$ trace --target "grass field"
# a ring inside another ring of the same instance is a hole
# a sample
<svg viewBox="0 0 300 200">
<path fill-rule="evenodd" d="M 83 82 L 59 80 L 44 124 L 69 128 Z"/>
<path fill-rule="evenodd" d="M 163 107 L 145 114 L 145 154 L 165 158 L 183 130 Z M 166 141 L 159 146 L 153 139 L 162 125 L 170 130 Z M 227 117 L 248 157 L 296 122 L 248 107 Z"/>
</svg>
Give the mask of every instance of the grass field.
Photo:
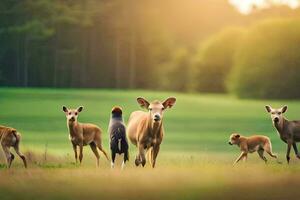
<svg viewBox="0 0 300 200">
<path fill-rule="evenodd" d="M 225 95 L 203 95 L 142 91 L 94 90 L 74 89 L 70 90 L 60 89 L 22 89 L 0 88 L 0 124 L 15 127 L 23 134 L 22 148 L 30 161 L 29 170 L 24 170 L 18 158 L 10 170 L 5 169 L 3 156 L 1 151 L 0 188 L 0 199 L 79 199 L 83 198 L 98 199 L 235 199 L 294 199 L 300 194 L 298 183 L 300 179 L 300 163 L 292 153 L 292 161 L 290 165 L 285 164 L 279 165 L 269 158 L 269 164 L 265 165 L 256 154 L 250 155 L 247 162 L 233 167 L 232 163 L 239 153 L 238 147 L 228 146 L 228 138 L 231 132 L 239 132 L 244 135 L 263 134 L 271 138 L 274 152 L 279 154 L 280 160 L 285 161 L 285 144 L 281 142 L 276 132 L 272 126 L 270 118 L 264 109 L 264 105 L 269 104 L 277 108 L 286 103 L 289 107 L 286 116 L 290 119 L 300 119 L 300 101 L 271 101 L 241 100 Z M 169 96 L 177 96 L 177 102 L 175 106 L 166 112 L 164 120 L 166 134 L 159 155 L 156 169 L 147 168 L 134 168 L 133 161 L 136 151 L 135 147 L 131 145 L 130 152 L 131 160 L 124 171 L 109 169 L 110 163 L 101 156 L 99 169 L 95 168 L 95 160 L 88 146 L 84 150 L 84 158 L 82 166 L 75 165 L 71 145 L 69 141 L 65 117 L 62 111 L 62 104 L 70 107 L 85 106 L 84 110 L 79 116 L 79 122 L 89 122 L 97 124 L 104 130 L 104 147 L 108 151 L 108 136 L 106 132 L 112 106 L 120 105 L 124 108 L 125 120 L 129 117 L 130 112 L 140 109 L 135 100 L 137 96 L 143 96 L 150 100 L 157 99 L 163 100 Z"/>
</svg>

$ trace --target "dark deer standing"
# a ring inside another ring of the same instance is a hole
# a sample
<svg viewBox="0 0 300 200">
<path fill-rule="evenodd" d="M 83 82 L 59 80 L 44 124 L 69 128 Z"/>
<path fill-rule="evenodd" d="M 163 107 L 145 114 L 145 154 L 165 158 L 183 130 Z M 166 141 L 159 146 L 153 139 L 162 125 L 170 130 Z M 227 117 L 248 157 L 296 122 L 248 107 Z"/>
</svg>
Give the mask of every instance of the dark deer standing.
<svg viewBox="0 0 300 200">
<path fill-rule="evenodd" d="M 283 141 L 287 144 L 287 148 L 286 157 L 288 164 L 290 160 L 290 151 L 292 146 L 293 148 L 295 153 L 298 159 L 299 158 L 300 160 L 300 155 L 299 155 L 297 147 L 296 142 L 300 142 L 300 121 L 290 121 L 286 119 L 283 115 L 287 110 L 287 106 L 278 109 L 274 109 L 270 106 L 267 105 L 266 108 L 267 112 L 271 114 L 271 117 L 273 124 L 277 130 L 282 141 Z"/>
</svg>

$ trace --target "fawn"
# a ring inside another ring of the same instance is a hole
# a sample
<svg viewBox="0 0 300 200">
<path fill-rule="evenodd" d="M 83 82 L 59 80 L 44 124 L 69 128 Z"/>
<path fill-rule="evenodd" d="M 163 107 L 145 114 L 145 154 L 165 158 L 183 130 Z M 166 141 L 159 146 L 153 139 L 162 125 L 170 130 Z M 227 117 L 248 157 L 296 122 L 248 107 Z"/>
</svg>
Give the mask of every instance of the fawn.
<svg viewBox="0 0 300 200">
<path fill-rule="evenodd" d="M 97 126 L 93 124 L 83 123 L 79 123 L 77 119 L 79 114 L 83 109 L 82 105 L 76 109 L 69 109 L 65 106 L 63 106 L 63 111 L 65 112 L 67 120 L 67 124 L 69 131 L 69 137 L 71 142 L 73 146 L 73 151 L 74 149 L 76 164 L 77 162 L 77 146 L 79 146 L 79 159 L 80 163 L 82 162 L 83 154 L 83 146 L 90 145 L 91 148 L 96 157 L 97 161 L 97 166 L 99 166 L 99 160 L 100 156 L 97 150 L 97 147 L 104 154 L 107 159 L 108 160 L 109 160 L 107 154 L 103 148 L 102 145 L 101 135 L 102 133 L 101 129 Z"/>
</svg>

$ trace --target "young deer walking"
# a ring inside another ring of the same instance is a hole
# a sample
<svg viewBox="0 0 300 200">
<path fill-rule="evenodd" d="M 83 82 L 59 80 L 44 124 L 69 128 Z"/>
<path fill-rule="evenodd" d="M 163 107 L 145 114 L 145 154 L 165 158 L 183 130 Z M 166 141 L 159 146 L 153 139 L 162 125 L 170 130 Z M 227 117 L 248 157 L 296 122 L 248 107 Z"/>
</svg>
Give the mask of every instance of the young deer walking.
<svg viewBox="0 0 300 200">
<path fill-rule="evenodd" d="M 128 124 L 127 130 L 129 138 L 132 143 L 138 147 L 139 152 L 136 158 L 135 162 L 136 166 L 142 165 L 143 167 L 146 163 L 145 153 L 145 149 L 150 158 L 149 159 L 151 165 L 154 169 L 156 163 L 156 159 L 160 149 L 160 145 L 163 139 L 164 132 L 163 123 L 163 114 L 166 108 L 171 108 L 175 103 L 177 98 L 171 97 L 163 102 L 157 101 L 157 100 L 150 103 L 143 98 L 139 97 L 137 100 L 141 107 L 146 108 L 149 112 L 137 111 L 133 112 L 130 117 Z"/>
<path fill-rule="evenodd" d="M 67 107 L 63 106 L 63 111 L 65 112 L 67 120 L 67 124 L 69 131 L 69 137 L 71 142 L 73 146 L 73 151 L 74 149 L 76 164 L 78 159 L 77 150 L 77 146 L 79 146 L 79 160 L 81 164 L 83 157 L 83 146 L 90 145 L 91 148 L 96 157 L 97 161 L 97 166 L 99 166 L 99 160 L 100 156 L 97 150 L 97 148 L 104 154 L 107 159 L 108 160 L 109 160 L 107 154 L 103 148 L 102 145 L 101 135 L 102 133 L 101 129 L 97 126 L 93 124 L 83 123 L 79 123 L 77 119 L 79 114 L 83 109 L 82 105 L 79 108 L 75 109 L 68 109 Z"/>
<path fill-rule="evenodd" d="M 14 159 L 14 155 L 10 152 L 10 147 L 13 147 L 17 153 L 23 161 L 25 168 L 27 168 L 27 164 L 25 156 L 19 151 L 19 146 L 21 138 L 20 132 L 19 134 L 16 129 L 8 127 L 2 126 L 0 126 L 0 141 L 1 145 L 6 157 L 7 161 L 7 167 L 10 168 L 12 163 Z"/>
<path fill-rule="evenodd" d="M 300 160 L 300 157 L 296 143 L 296 142 L 300 142 L 300 120 L 294 121 L 290 121 L 286 119 L 283 115 L 287 110 L 287 106 L 277 109 L 273 109 L 270 105 L 265 106 L 265 107 L 268 113 L 270 113 L 273 124 L 277 130 L 282 141 L 283 141 L 287 144 L 287 148 L 286 157 L 288 164 L 290 160 L 290 151 L 292 146 L 293 148 L 295 153 L 298 159 L 299 158 Z"/>
</svg>

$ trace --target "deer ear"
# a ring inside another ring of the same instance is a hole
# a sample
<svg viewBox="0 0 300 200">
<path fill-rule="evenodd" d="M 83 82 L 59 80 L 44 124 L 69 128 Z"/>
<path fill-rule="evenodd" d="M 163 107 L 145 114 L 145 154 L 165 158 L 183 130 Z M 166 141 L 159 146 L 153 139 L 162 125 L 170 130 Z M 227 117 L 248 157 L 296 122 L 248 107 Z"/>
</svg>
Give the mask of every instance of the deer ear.
<svg viewBox="0 0 300 200">
<path fill-rule="evenodd" d="M 286 105 L 284 106 L 283 106 L 281 110 L 282 110 L 282 113 L 285 113 L 287 110 L 288 106 Z"/>
<path fill-rule="evenodd" d="M 81 106 L 77 108 L 77 111 L 80 112 L 82 111 L 84 107 L 82 106 Z"/>
<path fill-rule="evenodd" d="M 138 97 L 137 100 L 138 104 L 143 108 L 149 109 L 148 108 L 150 104 L 147 100 L 142 97 Z"/>
<path fill-rule="evenodd" d="M 272 106 L 266 105 L 265 107 L 268 113 L 270 113 L 272 108 L 270 107 Z"/>
<path fill-rule="evenodd" d="M 17 130 L 13 128 L 10 130 L 12 134 L 13 132 L 14 134 L 18 131 Z"/>
<path fill-rule="evenodd" d="M 176 101 L 176 98 L 174 97 L 169 97 L 169 98 L 165 100 L 162 104 L 163 104 L 164 108 L 170 108 L 174 106 Z"/>
<path fill-rule="evenodd" d="M 68 112 L 68 108 L 65 106 L 62 107 L 64 112 Z"/>
</svg>

